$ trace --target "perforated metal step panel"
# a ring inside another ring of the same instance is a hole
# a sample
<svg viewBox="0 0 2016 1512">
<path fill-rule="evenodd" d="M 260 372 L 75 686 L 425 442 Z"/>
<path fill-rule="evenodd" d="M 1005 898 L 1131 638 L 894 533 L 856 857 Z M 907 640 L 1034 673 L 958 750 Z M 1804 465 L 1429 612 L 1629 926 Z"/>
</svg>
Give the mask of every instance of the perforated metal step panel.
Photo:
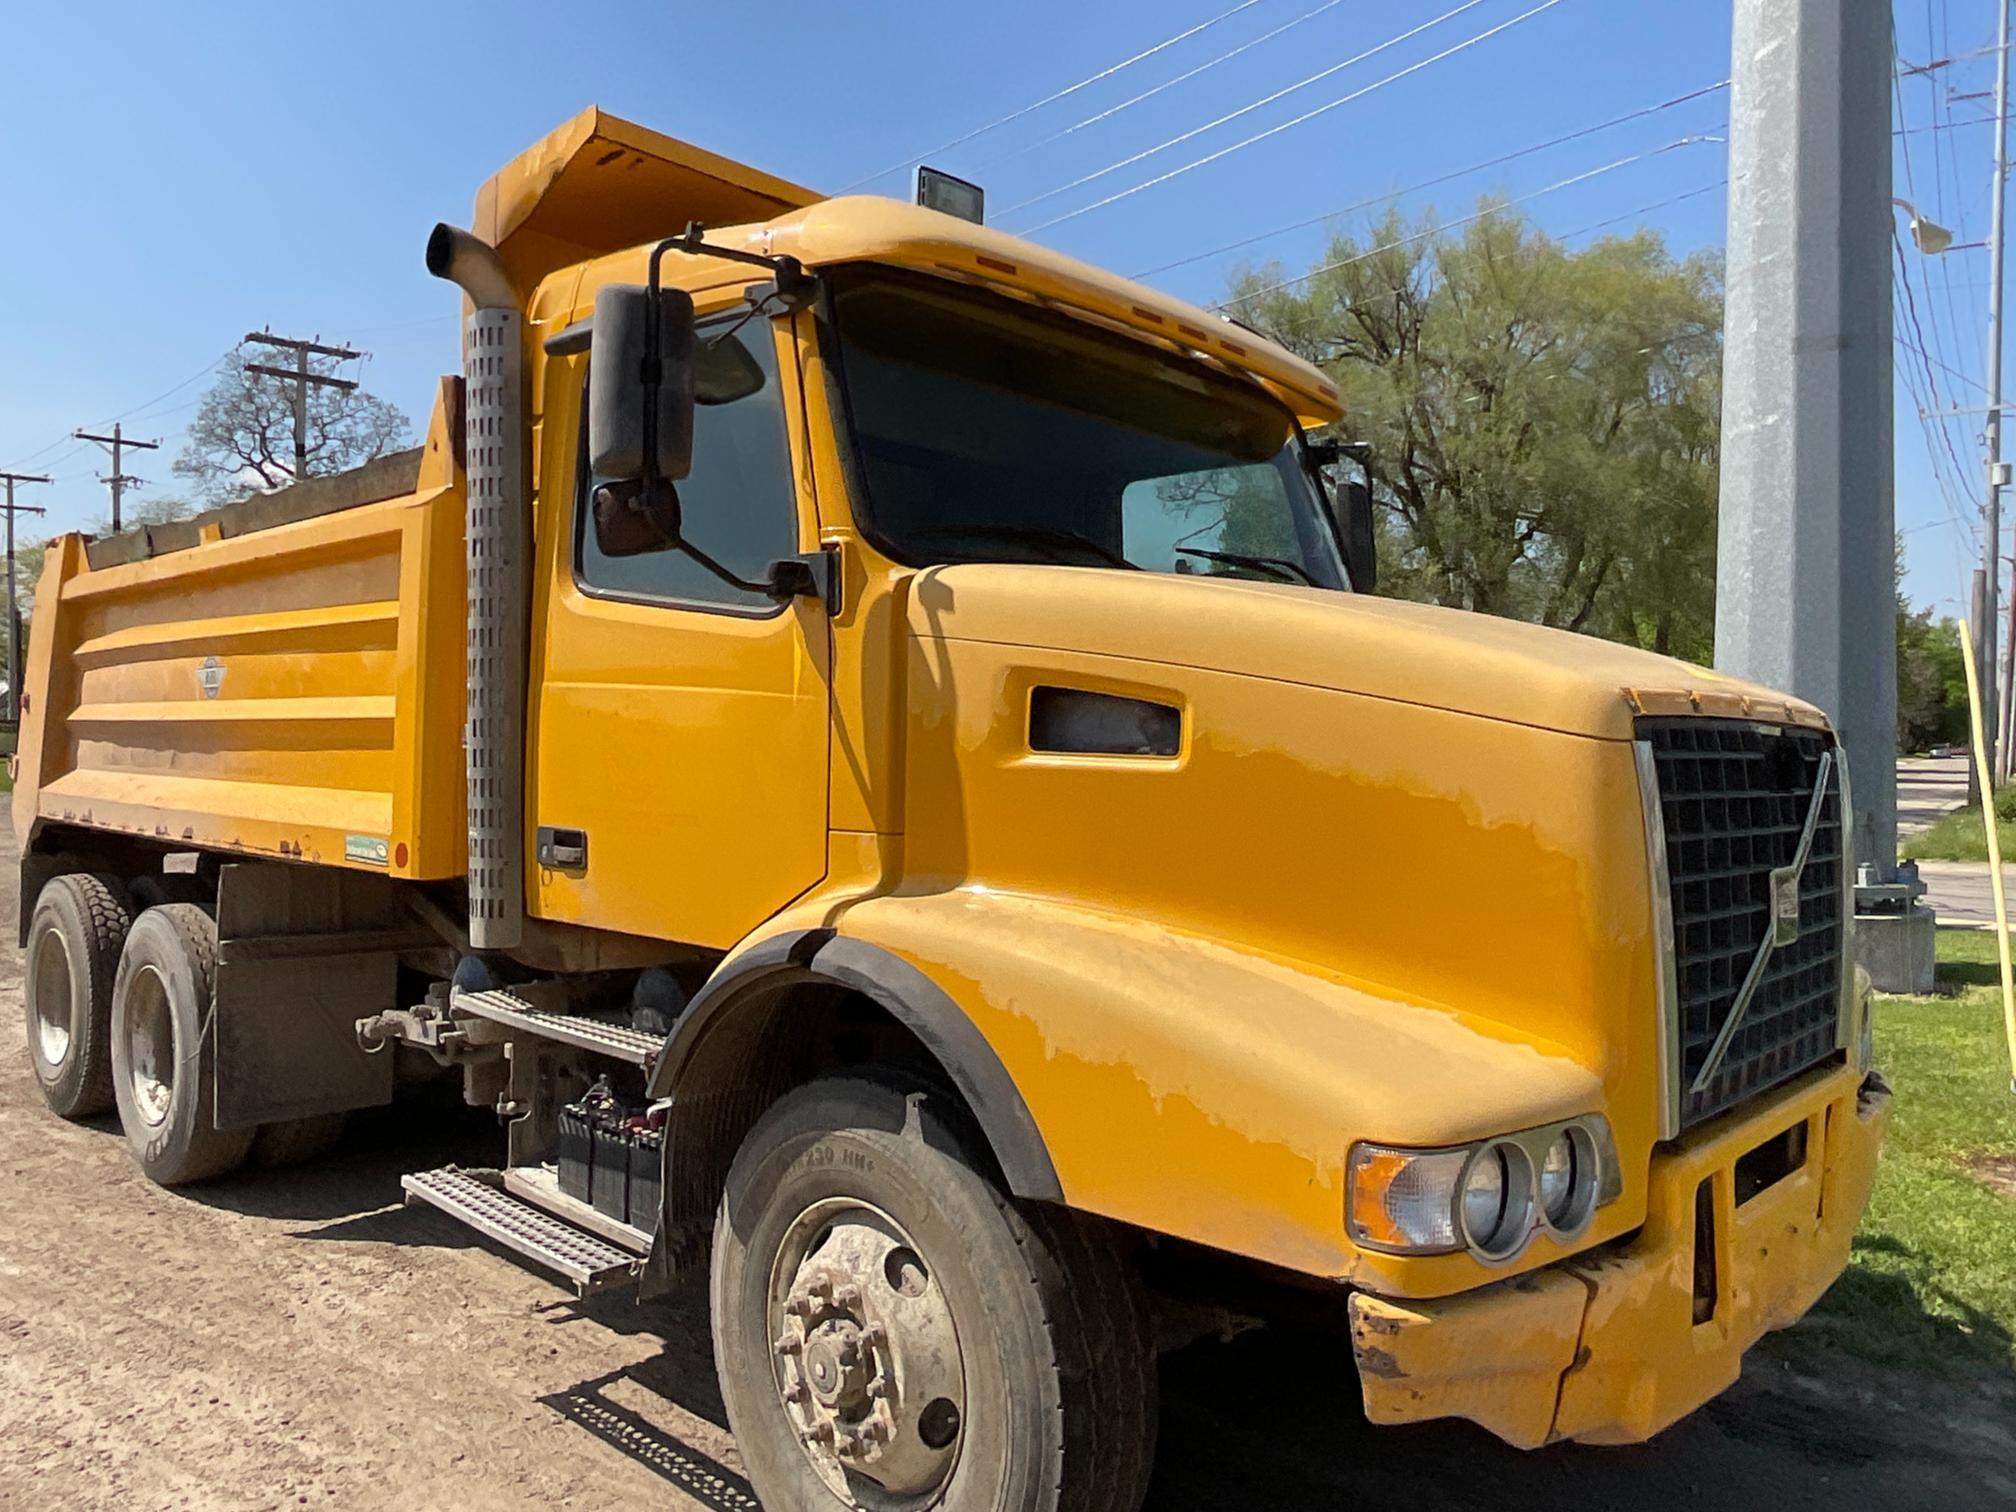
<svg viewBox="0 0 2016 1512">
<path fill-rule="evenodd" d="M 647 1068 L 664 1044 L 664 1037 L 632 1029 L 628 1025 L 595 1015 L 554 1012 L 507 988 L 473 992 L 455 992 L 450 1002 L 454 1011 L 484 1018 L 517 1030 L 557 1041 Z"/>
<path fill-rule="evenodd" d="M 502 1190 L 499 1171 L 466 1171 L 452 1166 L 401 1177 L 407 1201 L 431 1205 L 533 1262 L 563 1277 L 582 1298 L 634 1279 L 641 1263 L 636 1255 L 554 1217 Z"/>
</svg>

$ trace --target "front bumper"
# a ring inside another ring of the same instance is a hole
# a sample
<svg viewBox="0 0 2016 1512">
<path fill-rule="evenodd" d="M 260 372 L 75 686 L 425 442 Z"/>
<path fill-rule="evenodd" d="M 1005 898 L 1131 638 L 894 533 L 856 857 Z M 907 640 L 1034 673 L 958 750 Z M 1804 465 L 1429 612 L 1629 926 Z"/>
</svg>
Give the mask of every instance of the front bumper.
<svg viewBox="0 0 2016 1512">
<path fill-rule="evenodd" d="M 1645 1226 L 1630 1238 L 1538 1271 L 1452 1298 L 1413 1302 L 1357 1292 L 1350 1300 L 1351 1325 L 1367 1414 L 1376 1423 L 1406 1423 L 1450 1416 L 1470 1418 L 1520 1448 L 1561 1440 L 1615 1444 L 1647 1439 L 1735 1383 L 1744 1353 L 1762 1334 L 1797 1322 L 1842 1272 L 1871 1187 L 1891 1095 L 1880 1079 L 1839 1068 L 1807 1077 L 1761 1110 L 1745 1109 L 1716 1121 L 1653 1158 Z M 1736 1163 L 1803 1121 L 1806 1126 L 1805 1162 L 1738 1205 Z M 1713 1273 L 1696 1267 L 1697 1192 L 1705 1180 L 1712 1205 Z"/>
</svg>

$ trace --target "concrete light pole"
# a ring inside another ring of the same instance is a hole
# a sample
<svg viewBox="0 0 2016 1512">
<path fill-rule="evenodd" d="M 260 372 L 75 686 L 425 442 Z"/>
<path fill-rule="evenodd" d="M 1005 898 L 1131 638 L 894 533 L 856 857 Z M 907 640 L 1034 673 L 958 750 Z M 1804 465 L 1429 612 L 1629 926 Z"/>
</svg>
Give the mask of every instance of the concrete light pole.
<svg viewBox="0 0 2016 1512">
<path fill-rule="evenodd" d="M 1854 849 L 1875 885 L 1857 890 L 1858 954 L 1885 987 L 1930 989 L 1932 919 L 1897 876 L 1895 825 L 1895 656 L 1892 307 L 1890 276 L 1892 19 L 1889 0 L 1735 0 L 1731 109 L 1727 308 L 1715 655 L 1718 668 L 1792 691 L 1826 709 L 1838 729 L 1852 775 Z"/>
</svg>

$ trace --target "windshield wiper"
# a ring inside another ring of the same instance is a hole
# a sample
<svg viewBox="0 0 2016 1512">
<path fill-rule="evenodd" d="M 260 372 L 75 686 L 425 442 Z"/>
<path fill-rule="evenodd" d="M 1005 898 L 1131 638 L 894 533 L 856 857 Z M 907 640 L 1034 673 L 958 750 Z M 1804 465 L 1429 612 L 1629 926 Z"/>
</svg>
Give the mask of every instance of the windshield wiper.
<svg viewBox="0 0 2016 1512">
<path fill-rule="evenodd" d="M 995 524 L 978 523 L 929 527 L 914 533 L 923 536 L 972 537 L 1024 540 L 1051 547 L 1074 546 L 1090 552 L 1114 566 L 1131 570 L 1143 570 L 1135 563 L 1089 536 L 1069 528 L 1028 524 L 999 523 Z"/>
<path fill-rule="evenodd" d="M 1259 571 L 1268 571 L 1280 581 L 1291 582 L 1299 581 L 1313 587 L 1323 587 L 1303 566 L 1288 559 L 1179 546 L 1174 549 L 1180 553 Z"/>
</svg>

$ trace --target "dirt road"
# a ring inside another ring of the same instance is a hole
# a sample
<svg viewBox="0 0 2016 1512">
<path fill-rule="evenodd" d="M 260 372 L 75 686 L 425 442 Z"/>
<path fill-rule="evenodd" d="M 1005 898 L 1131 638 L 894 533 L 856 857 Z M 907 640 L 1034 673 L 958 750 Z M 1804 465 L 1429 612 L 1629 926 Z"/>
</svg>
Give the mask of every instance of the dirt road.
<svg viewBox="0 0 2016 1512">
<path fill-rule="evenodd" d="M 0 948 L 0 1508 L 468 1507 L 752 1508 L 713 1381 L 704 1318 L 694 1307 L 642 1309 L 616 1298 L 581 1304 L 430 1212 L 400 1207 L 398 1174 L 456 1158 L 476 1164 L 501 1154 L 493 1122 L 450 1101 L 364 1116 L 338 1156 L 300 1172 L 245 1176 L 184 1194 L 151 1187 L 128 1161 L 116 1125 L 69 1126 L 46 1114 L 25 1064 L 17 953 Z M 1523 1457 L 1463 1424 L 1374 1432 L 1361 1422 L 1349 1354 L 1322 1340 L 1261 1336 L 1171 1357 L 1154 1506 L 1162 1512 L 1239 1508 L 1305 1512 L 1398 1500 L 1433 1508 L 1881 1508 L 2016 1506 L 2016 1447 L 2004 1394 L 1879 1374 L 1831 1355 L 1813 1335 L 1766 1359 L 1725 1399 L 1651 1446 L 1611 1452 L 1568 1447 Z M 14 918 L 12 838 L 0 850 L 0 920 Z"/>
</svg>

